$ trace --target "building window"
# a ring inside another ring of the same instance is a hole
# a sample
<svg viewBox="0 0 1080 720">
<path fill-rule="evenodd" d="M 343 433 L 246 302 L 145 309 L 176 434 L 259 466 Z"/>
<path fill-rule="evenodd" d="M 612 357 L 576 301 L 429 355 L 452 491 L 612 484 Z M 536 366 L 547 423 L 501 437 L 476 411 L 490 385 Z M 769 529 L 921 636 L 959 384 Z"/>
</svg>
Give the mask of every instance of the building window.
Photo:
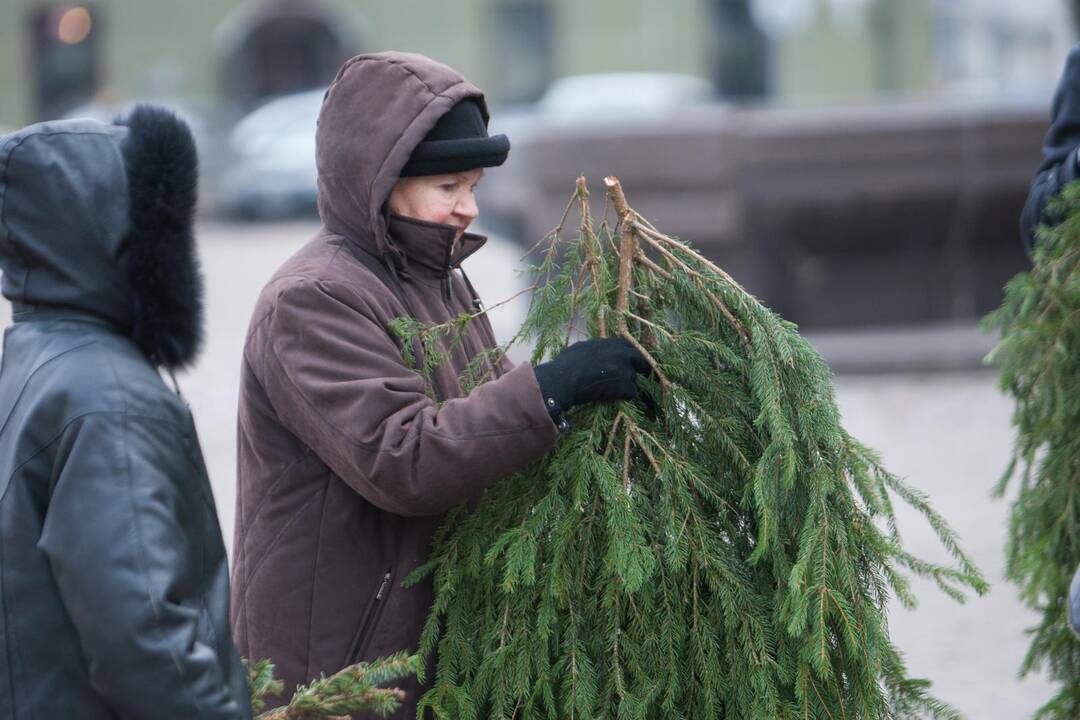
<svg viewBox="0 0 1080 720">
<path fill-rule="evenodd" d="M 494 96 L 505 102 L 528 102 L 537 100 L 543 93 L 551 78 L 552 18 L 550 4 L 541 0 L 511 0 L 497 3 L 493 6 L 494 27 L 493 47 L 494 53 Z"/>
</svg>

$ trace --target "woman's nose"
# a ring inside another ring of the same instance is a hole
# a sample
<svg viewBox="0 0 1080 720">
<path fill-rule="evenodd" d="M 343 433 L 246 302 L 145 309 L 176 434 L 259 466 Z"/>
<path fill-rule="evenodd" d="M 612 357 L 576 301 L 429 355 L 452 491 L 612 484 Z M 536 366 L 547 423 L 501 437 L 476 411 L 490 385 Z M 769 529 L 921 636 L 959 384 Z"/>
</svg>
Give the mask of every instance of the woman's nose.
<svg viewBox="0 0 1080 720">
<path fill-rule="evenodd" d="M 464 198 L 460 199 L 455 209 L 457 215 L 473 220 L 480 215 L 474 194 L 470 192 Z"/>
</svg>

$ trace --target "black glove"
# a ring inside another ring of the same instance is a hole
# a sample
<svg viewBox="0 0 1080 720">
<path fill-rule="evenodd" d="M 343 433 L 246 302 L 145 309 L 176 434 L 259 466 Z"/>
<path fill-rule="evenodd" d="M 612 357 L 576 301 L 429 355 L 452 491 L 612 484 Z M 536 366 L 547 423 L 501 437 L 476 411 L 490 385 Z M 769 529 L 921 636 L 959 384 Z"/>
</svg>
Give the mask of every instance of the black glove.
<svg viewBox="0 0 1080 720">
<path fill-rule="evenodd" d="M 595 339 L 575 342 L 551 360 L 537 365 L 534 371 L 549 414 L 563 432 L 568 432 L 569 426 L 561 415 L 573 406 L 600 401 L 635 399 L 637 393 L 636 374 L 649 372 L 651 368 L 643 355 L 628 340 L 620 339 Z"/>
</svg>

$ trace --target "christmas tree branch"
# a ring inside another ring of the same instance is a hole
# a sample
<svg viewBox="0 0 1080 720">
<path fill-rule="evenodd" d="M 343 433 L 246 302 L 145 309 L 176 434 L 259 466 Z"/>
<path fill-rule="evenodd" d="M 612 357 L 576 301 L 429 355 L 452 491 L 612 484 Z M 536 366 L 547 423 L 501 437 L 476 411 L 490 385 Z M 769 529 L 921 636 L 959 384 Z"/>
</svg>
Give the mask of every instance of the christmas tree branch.
<svg viewBox="0 0 1080 720">
<path fill-rule="evenodd" d="M 639 248 L 637 256 L 637 262 L 643 265 L 649 270 L 667 280 L 671 280 L 673 276 L 665 269 L 655 263 Z"/>
<path fill-rule="evenodd" d="M 603 287 L 599 276 L 600 268 L 600 260 L 595 248 L 596 242 L 592 227 L 589 205 L 589 195 L 584 176 L 580 176 L 576 183 L 576 195 L 580 202 L 582 225 L 582 232 L 586 261 L 585 266 L 590 270 L 594 291 L 598 294 L 599 306 L 597 320 L 599 337 L 603 338 L 607 337 L 606 316 L 606 305 L 602 291 Z"/>
<path fill-rule="evenodd" d="M 699 288 L 714 304 L 738 333 L 745 347 L 749 353 L 751 345 L 744 326 L 735 316 L 729 306 L 708 288 L 707 279 L 704 275 L 691 267 L 679 258 L 652 235 L 645 234 L 642 238 L 659 252 L 670 265 L 691 277 Z"/>
<path fill-rule="evenodd" d="M 438 653 L 437 683 L 422 701 L 440 717 L 590 718 L 595 717 L 792 718 L 948 717 L 955 713 L 928 694 L 925 681 L 911 679 L 889 638 L 886 613 L 890 589 L 905 602 L 915 601 L 904 573 L 928 576 L 951 594 L 963 587 L 985 592 L 985 583 L 960 548 L 952 531 L 921 494 L 885 473 L 877 456 L 849 437 L 841 425 L 827 366 L 797 332 L 691 247 L 660 232 L 631 208 L 614 177 L 605 196 L 615 209 L 617 233 L 593 226 L 583 179 L 570 200 L 582 209 L 581 233 L 564 241 L 557 231 L 536 274 L 540 278 L 521 335 L 536 341 L 535 360 L 562 350 L 578 316 L 585 316 L 586 333 L 624 336 L 645 354 L 663 393 L 655 407 L 603 403 L 574 410 L 574 428 L 543 460 L 488 489 L 482 502 L 456 515 L 433 541 L 431 558 L 412 580 L 432 575 L 436 597 L 423 637 L 425 651 Z M 957 568 L 921 561 L 904 550 L 898 533 L 878 529 L 879 515 L 895 530 L 890 492 L 930 520 Z"/>
<path fill-rule="evenodd" d="M 693 257 L 735 289 L 747 296 L 752 296 L 736 281 L 726 272 L 702 256 L 687 245 L 669 236 L 659 232 L 646 222 L 641 222 L 645 219 L 635 213 L 635 226 L 641 234 L 655 241 L 680 250 Z"/>
<path fill-rule="evenodd" d="M 401 689 L 377 687 L 386 683 L 419 673 L 423 667 L 422 656 L 397 653 L 389 657 L 351 665 L 328 677 L 323 677 L 297 689 L 288 705 L 263 712 L 257 716 L 257 720 L 347 720 L 353 713 L 367 711 L 383 716 L 395 711 L 405 699 L 405 693 Z M 281 682 L 273 679 L 273 664 L 266 659 L 248 668 L 253 710 L 257 712 L 265 705 L 264 698 L 269 694 L 280 694 Z"/>
<path fill-rule="evenodd" d="M 636 258 L 640 250 L 633 220 L 633 212 L 628 205 L 619 180 L 613 176 L 604 177 L 604 182 L 616 211 L 620 218 L 620 245 L 618 254 L 619 266 L 616 309 L 618 326 L 620 335 L 629 341 L 647 360 L 665 393 L 670 392 L 671 383 L 650 350 L 631 334 L 627 325 L 630 292 L 632 288 L 632 269 Z"/>
<path fill-rule="evenodd" d="M 1080 470 L 1080 368 L 1080 184 L 1073 183 L 1048 205 L 1048 215 L 1061 219 L 1056 225 L 1040 227 L 1036 232 L 1032 269 L 1009 280 L 1001 306 L 983 320 L 984 329 L 1000 331 L 1000 341 L 986 360 L 1000 366 L 1000 388 L 1013 398 L 1015 408 L 1012 421 L 1017 431 L 1012 456 L 994 491 L 999 498 L 1015 478 L 1016 495 L 1010 507 L 1006 556 L 1006 576 L 1017 585 L 1021 601 L 1041 615 L 1039 623 L 1029 631 L 1032 641 L 1019 669 L 1021 676 L 1042 667 L 1058 686 L 1057 693 L 1035 714 L 1042 720 L 1063 720 L 1080 716 L 1080 648 L 1067 623 L 1071 576 L 1080 563 L 1080 500 L 1077 494 Z"/>
<path fill-rule="evenodd" d="M 619 228 L 620 244 L 618 255 L 619 265 L 616 308 L 620 333 L 625 336 L 629 336 L 626 320 L 626 314 L 629 310 L 629 294 L 632 282 L 631 268 L 638 249 L 638 244 L 632 218 L 632 214 L 617 178 L 608 176 L 604 180 L 620 220 Z"/>
</svg>

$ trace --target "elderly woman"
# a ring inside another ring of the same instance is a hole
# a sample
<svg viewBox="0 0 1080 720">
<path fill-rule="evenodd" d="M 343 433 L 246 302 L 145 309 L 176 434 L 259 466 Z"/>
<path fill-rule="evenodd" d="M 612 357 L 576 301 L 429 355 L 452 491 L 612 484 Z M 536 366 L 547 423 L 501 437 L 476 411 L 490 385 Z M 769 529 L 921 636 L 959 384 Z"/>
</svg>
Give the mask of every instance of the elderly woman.
<svg viewBox="0 0 1080 720">
<path fill-rule="evenodd" d="M 497 360 L 487 381 L 465 395 L 458 378 L 472 359 L 496 344 L 486 317 L 476 317 L 458 343 L 446 345 L 449 359 L 430 378 L 436 398 L 429 397 L 427 380 L 407 363 L 390 324 L 402 316 L 437 324 L 476 310 L 480 302 L 458 266 L 484 245 L 484 238 L 466 231 L 479 214 L 472 192 L 485 169 L 503 164 L 509 149 L 507 137 L 486 135 L 487 112 L 482 93 L 452 69 L 417 54 L 387 53 L 358 56 L 345 63 L 325 96 L 316 134 L 321 231 L 278 270 L 259 297 L 246 340 L 239 406 L 239 467 L 232 624 L 239 647 L 247 657 L 272 657 L 288 688 L 355 662 L 415 647 L 433 597 L 430 582 L 404 589 L 401 581 L 426 559 L 431 536 L 446 511 L 547 453 L 557 441 L 562 412 L 576 404 L 635 396 L 637 373 L 648 369 L 639 353 L 622 340 L 585 340 L 535 368 Z M 410 717 L 422 688 L 411 684 L 403 717 Z"/>
</svg>

